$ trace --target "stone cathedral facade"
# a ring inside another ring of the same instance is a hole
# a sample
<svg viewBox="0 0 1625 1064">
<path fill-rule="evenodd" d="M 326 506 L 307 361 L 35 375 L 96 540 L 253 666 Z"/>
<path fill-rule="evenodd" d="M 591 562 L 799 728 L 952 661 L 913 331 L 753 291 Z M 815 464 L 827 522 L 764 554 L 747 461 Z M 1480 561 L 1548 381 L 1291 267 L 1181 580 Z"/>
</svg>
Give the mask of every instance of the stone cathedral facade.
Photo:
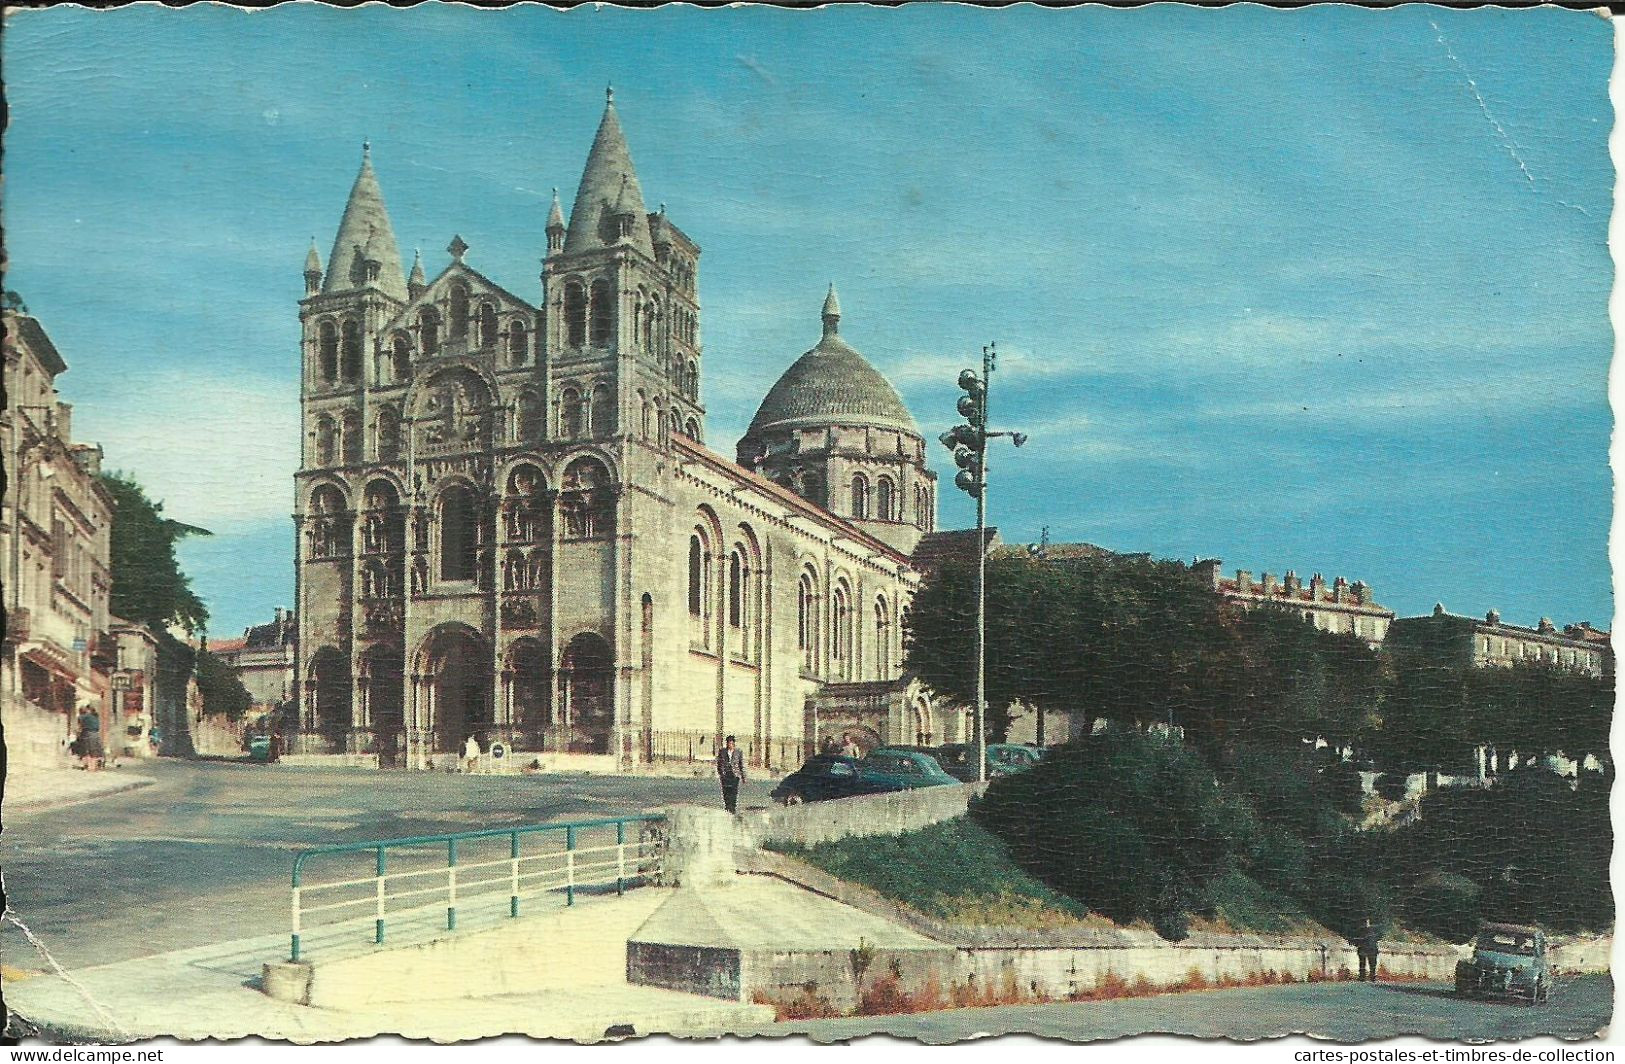
<svg viewBox="0 0 1625 1064">
<path fill-rule="evenodd" d="M 732 460 L 705 448 L 697 244 L 660 212 L 648 212 L 612 99 L 597 130 L 568 220 L 556 198 L 547 223 L 540 303 L 534 305 L 477 272 L 454 237 L 447 265 L 430 280 L 419 261 L 405 272 L 369 152 L 365 154 L 325 267 L 313 245 L 304 268 L 302 392 L 303 463 L 296 477 L 299 722 L 292 749 L 417 767 L 450 761 L 470 736 L 557 764 L 622 769 L 711 758 L 723 734 L 737 734 L 752 764 L 782 769 L 845 733 L 862 742 L 946 742 L 963 737 L 962 713 L 944 711 L 902 673 L 902 619 L 919 578 L 910 555 L 935 522 L 936 486 L 920 431 L 891 384 L 845 341 L 833 288 L 808 332 L 822 336 L 771 389 Z"/>
</svg>

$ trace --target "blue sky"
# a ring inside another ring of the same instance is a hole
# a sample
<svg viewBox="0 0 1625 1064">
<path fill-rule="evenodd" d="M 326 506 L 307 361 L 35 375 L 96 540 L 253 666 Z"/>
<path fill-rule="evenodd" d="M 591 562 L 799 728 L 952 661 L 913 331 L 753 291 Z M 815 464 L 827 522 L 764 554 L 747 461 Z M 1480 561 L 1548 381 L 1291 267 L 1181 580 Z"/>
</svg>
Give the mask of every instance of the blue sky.
<svg viewBox="0 0 1625 1064">
<path fill-rule="evenodd" d="M 896 382 L 929 438 L 953 420 L 954 376 L 989 339 L 1005 353 L 994 384 L 995 418 L 1033 434 L 1029 448 L 997 455 L 992 517 L 1010 541 L 1077 540 L 1171 557 L 1220 556 L 1232 568 L 1363 578 L 1398 612 L 1501 610 L 1510 622 L 1609 620 L 1608 252 L 1611 27 L 1595 15 L 1558 10 L 1132 9 L 573 10 L 285 6 L 252 12 L 205 7 L 13 11 L 3 43 L 11 118 L 5 156 L 8 278 L 65 353 L 76 435 L 104 443 L 109 465 L 134 471 L 175 517 L 215 529 L 182 556 L 224 637 L 292 602 L 292 474 L 298 462 L 298 301 L 308 240 L 328 249 L 366 137 L 404 254 L 421 246 L 432 275 L 453 232 L 469 241 L 469 263 L 533 302 L 551 187 L 569 204 L 611 81 L 647 198 L 700 242 L 708 441 L 725 455 L 782 368 L 816 341 L 824 285 L 840 286 L 844 335 Z M 941 526 L 972 522 L 970 500 L 945 488 Z"/>
</svg>

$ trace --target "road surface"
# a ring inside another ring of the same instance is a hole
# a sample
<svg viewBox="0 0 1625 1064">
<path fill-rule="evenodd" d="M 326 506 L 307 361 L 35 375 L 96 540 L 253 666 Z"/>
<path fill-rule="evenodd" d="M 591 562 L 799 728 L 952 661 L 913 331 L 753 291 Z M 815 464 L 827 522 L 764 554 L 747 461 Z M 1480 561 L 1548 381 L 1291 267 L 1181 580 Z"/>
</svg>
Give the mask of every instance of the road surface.
<svg viewBox="0 0 1625 1064">
<path fill-rule="evenodd" d="M 1460 999 L 1444 984 L 1326 983 L 1182 993 L 1112 1001 L 949 1010 L 904 1016 L 785 1022 L 761 1032 L 769 1034 L 805 1033 L 820 1042 L 843 1041 L 878 1031 L 938 1045 L 991 1033 L 1031 1033 L 1045 1038 L 1091 1041 L 1157 1032 L 1201 1037 L 1252 1040 L 1305 1032 L 1338 1041 L 1362 1041 L 1411 1034 L 1451 1041 L 1498 1041 L 1550 1034 L 1565 1038 L 1590 1038 L 1610 1023 L 1613 999 L 1612 980 L 1606 975 L 1577 977 L 1560 982 L 1549 1005 L 1539 1006 Z"/>
<path fill-rule="evenodd" d="M 6 815 L 0 839 L 0 863 L 9 906 L 67 970 L 287 929 L 290 869 L 296 851 L 311 846 L 528 824 L 564 818 L 597 818 L 675 803 L 721 804 L 717 784 L 710 778 L 608 777 L 579 775 L 475 776 L 166 759 L 139 763 L 140 774 L 157 778 L 154 785 L 66 807 Z M 45 970 L 49 963 L 8 923 L 0 932 L 0 964 L 16 969 Z M 771 783 L 751 780 L 741 788 L 740 808 L 766 807 Z"/>
</svg>

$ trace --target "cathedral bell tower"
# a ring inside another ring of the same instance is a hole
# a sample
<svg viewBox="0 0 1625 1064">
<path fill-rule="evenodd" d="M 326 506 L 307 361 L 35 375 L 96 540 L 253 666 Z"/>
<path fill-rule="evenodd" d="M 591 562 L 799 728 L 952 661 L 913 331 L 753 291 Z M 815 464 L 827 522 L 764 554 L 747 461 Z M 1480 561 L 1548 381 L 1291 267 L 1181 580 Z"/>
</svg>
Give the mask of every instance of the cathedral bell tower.
<svg viewBox="0 0 1625 1064">
<path fill-rule="evenodd" d="M 542 275 L 546 326 L 544 338 L 550 394 L 553 398 L 551 438 L 559 441 L 607 435 L 662 446 L 674 431 L 700 439 L 704 431 L 704 411 L 699 399 L 700 346 L 697 289 L 698 247 L 665 218 L 664 210 L 648 213 L 611 90 L 566 224 L 556 196 L 547 223 L 547 254 Z"/>
</svg>

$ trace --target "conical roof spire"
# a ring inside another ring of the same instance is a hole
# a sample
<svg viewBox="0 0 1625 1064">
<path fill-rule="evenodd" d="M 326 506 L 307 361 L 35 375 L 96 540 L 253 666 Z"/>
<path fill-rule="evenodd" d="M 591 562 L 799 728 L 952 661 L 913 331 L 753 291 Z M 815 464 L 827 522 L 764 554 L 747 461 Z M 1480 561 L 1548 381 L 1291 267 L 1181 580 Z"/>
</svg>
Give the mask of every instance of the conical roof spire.
<svg viewBox="0 0 1625 1064">
<path fill-rule="evenodd" d="M 408 280 L 409 288 L 421 287 L 426 284 L 425 275 L 421 260 L 421 254 L 420 250 L 415 249 L 414 256 L 414 262 Z"/>
<path fill-rule="evenodd" d="M 547 229 L 564 228 L 564 219 L 557 188 L 552 189 L 552 201 L 547 220 Z"/>
<path fill-rule="evenodd" d="M 630 235 L 632 243 L 647 254 L 653 253 L 644 201 L 628 147 L 609 90 L 605 110 L 587 160 L 570 216 L 564 251 L 572 253 L 612 246 L 618 241 L 618 229 L 613 217 L 630 215 Z"/>
<path fill-rule="evenodd" d="M 832 281 L 822 308 L 822 316 L 825 336 L 830 336 L 838 333 L 838 325 L 841 314 L 841 307 Z"/>
<path fill-rule="evenodd" d="M 407 297 L 400 255 L 380 189 L 370 161 L 370 143 L 365 143 L 362 163 L 349 197 L 329 259 L 329 267 L 323 292 L 330 293 L 360 288 L 369 283 L 394 298 L 405 301 Z M 369 263 L 376 264 L 376 276 L 369 281 Z"/>
<path fill-rule="evenodd" d="M 306 273 L 314 273 L 319 275 L 322 271 L 322 266 L 314 236 L 312 236 L 310 245 L 306 255 L 304 269 Z"/>
</svg>

